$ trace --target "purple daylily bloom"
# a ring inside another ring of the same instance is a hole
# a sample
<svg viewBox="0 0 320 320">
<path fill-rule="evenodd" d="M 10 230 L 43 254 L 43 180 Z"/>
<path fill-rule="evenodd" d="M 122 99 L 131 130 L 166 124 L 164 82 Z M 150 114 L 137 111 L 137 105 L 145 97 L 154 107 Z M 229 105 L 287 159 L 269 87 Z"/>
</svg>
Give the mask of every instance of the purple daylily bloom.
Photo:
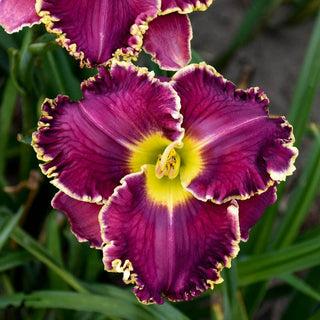
<svg viewBox="0 0 320 320">
<path fill-rule="evenodd" d="M 190 43 L 192 36 L 192 29 L 187 14 L 195 10 L 205 10 L 214 0 L 146 0 L 142 1 L 130 0 L 103 0 L 99 1 L 91 0 L 72 1 L 68 0 L 30 0 L 22 1 L 0 0 L 0 23 L 10 32 L 18 31 L 22 27 L 26 25 L 30 26 L 40 20 L 45 24 L 48 31 L 58 35 L 57 42 L 68 50 L 72 56 L 80 60 L 80 66 L 92 67 L 106 65 L 113 55 L 120 57 L 136 59 L 137 54 L 141 51 L 142 46 L 152 55 L 153 59 L 165 69 L 176 70 L 186 65 L 191 58 Z"/>
<path fill-rule="evenodd" d="M 135 283 L 134 291 L 139 300 L 145 303 L 163 303 L 165 297 L 174 301 L 187 300 L 222 281 L 220 273 L 223 267 L 230 267 L 231 261 L 238 253 L 240 240 L 247 240 L 251 227 L 259 220 L 265 209 L 276 200 L 276 185 L 294 171 L 294 161 L 297 155 L 291 125 L 282 117 L 269 117 L 267 108 L 269 100 L 260 89 L 237 90 L 233 84 L 226 80 L 211 67 L 203 63 L 186 67 L 177 72 L 171 81 L 162 82 L 146 70 L 124 62 L 113 61 L 109 71 L 100 67 L 99 74 L 82 84 L 83 99 L 77 102 L 70 101 L 68 97 L 62 96 L 44 102 L 38 130 L 33 136 L 33 144 L 39 159 L 43 161 L 42 170 L 60 190 L 53 200 L 53 206 L 66 213 L 71 223 L 72 230 L 80 241 L 88 240 L 91 246 L 103 249 L 105 266 L 108 271 L 122 272 L 125 283 Z"/>
</svg>

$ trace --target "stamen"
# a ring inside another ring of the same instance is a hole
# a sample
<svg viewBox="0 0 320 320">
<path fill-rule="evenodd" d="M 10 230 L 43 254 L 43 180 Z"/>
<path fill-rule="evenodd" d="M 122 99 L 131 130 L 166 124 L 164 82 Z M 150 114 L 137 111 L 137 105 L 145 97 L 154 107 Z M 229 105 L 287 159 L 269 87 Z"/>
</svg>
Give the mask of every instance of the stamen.
<svg viewBox="0 0 320 320">
<path fill-rule="evenodd" d="M 175 141 L 168 145 L 161 156 L 159 154 L 158 159 L 156 165 L 155 173 L 157 177 L 157 178 L 161 179 L 164 175 L 167 175 L 169 179 L 174 179 L 179 174 L 180 164 L 181 162 L 179 154 L 175 151 L 174 147 L 181 147 L 182 143 L 179 141 Z"/>
</svg>

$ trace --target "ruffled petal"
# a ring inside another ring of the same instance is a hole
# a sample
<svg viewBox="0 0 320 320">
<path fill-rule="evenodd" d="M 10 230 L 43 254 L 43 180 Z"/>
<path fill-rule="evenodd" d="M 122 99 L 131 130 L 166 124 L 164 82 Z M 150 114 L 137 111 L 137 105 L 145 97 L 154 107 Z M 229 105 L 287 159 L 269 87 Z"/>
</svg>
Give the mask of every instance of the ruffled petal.
<svg viewBox="0 0 320 320">
<path fill-rule="evenodd" d="M 37 5 L 38 12 L 46 26 L 48 31 L 59 35 L 58 43 L 69 51 L 76 59 L 80 59 L 81 66 L 91 67 L 98 65 L 103 65 L 111 58 L 113 53 L 130 56 L 135 54 L 140 51 L 142 44 L 142 38 L 144 33 L 147 28 L 147 22 L 156 16 L 160 5 L 159 0 L 147 0 L 143 1 L 129 0 L 105 0 L 95 1 L 83 0 L 75 1 L 65 0 L 61 1 L 41 0 Z"/>
<path fill-rule="evenodd" d="M 198 10 L 203 11 L 205 10 L 212 4 L 213 0 L 162 0 L 161 6 L 161 10 L 164 12 L 168 12 L 177 11 L 180 13 L 190 13 L 193 11 Z"/>
<path fill-rule="evenodd" d="M 184 118 L 183 125 L 186 131 L 185 135 L 193 144 L 193 151 L 200 155 L 198 166 L 201 170 L 191 181 L 185 173 L 181 172 L 181 178 L 183 185 L 197 197 L 202 200 L 211 199 L 217 203 L 221 203 L 233 199 L 245 200 L 255 194 L 261 193 L 279 180 L 284 180 L 286 176 L 292 174 L 295 168 L 293 164 L 297 154 L 297 149 L 293 147 L 294 139 L 291 127 L 283 117 L 270 117 L 267 108 L 269 101 L 263 92 L 257 88 L 251 88 L 246 91 L 236 89 L 234 84 L 226 80 L 212 68 L 204 64 L 194 65 L 184 68 L 175 75 L 172 85 L 181 98 L 181 112 Z"/>
<path fill-rule="evenodd" d="M 187 15 L 182 15 L 175 12 L 170 14 L 159 16 L 149 23 L 149 27 L 144 37 L 144 49 L 153 56 L 153 60 L 159 64 L 163 68 L 169 70 L 177 70 L 186 65 L 190 61 L 191 57 L 190 43 L 192 36 L 192 31 L 190 22 Z"/>
<path fill-rule="evenodd" d="M 49 177 L 53 177 L 52 183 L 72 197 L 80 200 L 99 203 L 105 202 L 119 183 L 121 178 L 134 170 L 130 161 L 133 151 L 140 142 L 150 135 L 154 135 L 165 141 L 175 140 L 181 136 L 181 118 L 178 112 L 179 106 L 177 95 L 168 84 L 155 79 L 145 70 L 126 63 L 115 63 L 109 72 L 102 68 L 97 76 L 82 83 L 83 99 L 77 102 L 71 102 L 68 97 L 59 96 L 54 100 L 46 100 L 43 105 L 42 115 L 39 122 L 38 132 L 33 134 L 33 144 L 39 159 L 46 162 L 40 166 L 43 172 Z M 141 167 L 136 167 L 136 171 L 140 171 Z"/>
<path fill-rule="evenodd" d="M 257 223 L 262 216 L 266 208 L 271 205 L 275 202 L 277 198 L 276 193 L 276 187 L 270 187 L 267 191 L 259 195 L 255 195 L 249 199 L 243 200 L 238 201 L 239 209 L 240 230 L 241 234 L 241 238 L 243 241 L 247 241 L 249 236 L 250 229 Z"/>
<path fill-rule="evenodd" d="M 98 216 L 102 206 L 97 204 L 80 201 L 70 197 L 64 193 L 60 191 L 55 196 L 52 201 L 52 206 L 56 209 L 61 211 L 66 214 L 70 222 L 72 231 L 80 242 L 89 241 L 91 247 L 102 248 L 102 241 L 99 222 Z"/>
<path fill-rule="evenodd" d="M 196 199 L 189 193 L 184 191 L 178 179 L 170 180 L 157 179 L 154 174 L 154 166 L 147 166 L 146 173 L 137 173 L 126 177 L 122 182 L 122 186 L 116 189 L 108 204 L 101 210 L 99 218 L 101 223 L 103 240 L 107 243 L 104 249 L 104 262 L 107 270 L 115 272 L 123 272 L 123 280 L 127 283 L 135 283 L 134 292 L 140 301 L 144 303 L 156 303 L 160 304 L 164 302 L 163 296 L 174 301 L 187 300 L 199 295 L 213 285 L 222 281 L 220 274 L 221 269 L 225 266 L 230 267 L 232 258 L 237 255 L 240 237 L 238 215 L 238 210 L 236 202 L 229 204 L 216 205 L 210 202 L 203 202 Z"/>
<path fill-rule="evenodd" d="M 40 18 L 37 13 L 35 7 L 36 0 L 15 0 L 17 1 L 9 0 L 0 0 L 0 25 L 3 26 L 7 33 L 11 33 L 16 32 L 20 30 L 24 27 L 27 26 L 31 27 L 33 24 L 40 23 Z"/>
</svg>

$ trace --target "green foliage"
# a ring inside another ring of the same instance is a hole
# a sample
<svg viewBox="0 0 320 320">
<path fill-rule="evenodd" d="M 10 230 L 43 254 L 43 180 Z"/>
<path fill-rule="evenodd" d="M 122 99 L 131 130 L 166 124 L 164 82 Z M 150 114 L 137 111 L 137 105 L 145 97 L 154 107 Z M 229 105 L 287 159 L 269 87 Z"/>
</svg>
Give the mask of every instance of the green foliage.
<svg viewBox="0 0 320 320">
<path fill-rule="evenodd" d="M 96 70 L 80 70 L 77 63 L 65 51 L 56 44 L 52 35 L 48 35 L 40 25 L 10 36 L 0 28 L 0 294 L 0 319 L 78 319 L 82 320 L 123 319 L 133 320 L 138 319 L 192 319 L 243 320 L 252 319 L 263 303 L 283 298 L 287 301 L 279 319 L 319 319 L 320 285 L 320 226 L 316 224 L 305 231 L 302 226 L 315 205 L 319 211 L 320 161 L 320 141 L 319 124 L 310 125 L 310 118 L 320 81 L 320 1 L 306 0 L 281 1 L 277 0 L 256 0 L 251 3 L 237 32 L 226 51 L 211 63 L 218 68 L 225 66 L 244 45 L 259 38 L 259 34 L 270 28 L 270 21 L 284 2 L 291 8 L 289 17 L 277 24 L 277 28 L 287 27 L 318 14 L 292 98 L 288 119 L 293 125 L 297 143 L 306 156 L 292 181 L 278 185 L 278 202 L 268 209 L 262 219 L 253 229 L 248 243 L 242 244 L 239 257 L 232 262 L 232 268 L 223 272 L 224 283 L 216 286 L 213 292 L 207 292 L 193 301 L 174 304 L 167 302 L 161 306 L 140 304 L 127 286 L 123 288 L 120 277 L 104 272 L 100 252 L 76 240 L 65 217 L 52 210 L 50 202 L 56 190 L 40 175 L 37 161 L 30 145 L 32 133 L 36 128 L 42 102 L 45 97 L 54 98 L 58 93 L 68 95 L 74 100 L 81 98 L 80 82 L 95 74 Z M 170 72 L 163 72 L 146 55 L 144 64 L 160 76 L 171 76 Z M 312 145 L 308 153 L 304 150 L 303 139 L 312 140 Z M 193 50 L 192 62 L 200 62 L 203 58 Z"/>
</svg>

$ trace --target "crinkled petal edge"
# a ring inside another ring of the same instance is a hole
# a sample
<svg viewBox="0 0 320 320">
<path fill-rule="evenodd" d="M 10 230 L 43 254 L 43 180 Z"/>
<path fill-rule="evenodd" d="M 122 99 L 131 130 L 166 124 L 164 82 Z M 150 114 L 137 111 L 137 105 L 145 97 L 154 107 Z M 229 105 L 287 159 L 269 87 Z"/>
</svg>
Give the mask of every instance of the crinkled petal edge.
<svg viewBox="0 0 320 320">
<path fill-rule="evenodd" d="M 101 66 L 108 66 L 110 61 L 113 57 L 120 61 L 123 59 L 127 61 L 136 61 L 140 52 L 141 52 L 143 43 L 143 36 L 148 28 L 148 23 L 156 17 L 148 17 L 146 20 L 138 19 L 139 23 L 133 24 L 130 28 L 130 32 L 131 36 L 128 42 L 132 43 L 131 47 L 124 48 L 120 48 L 115 51 L 110 59 L 97 65 L 93 64 L 87 56 L 86 58 L 83 51 L 77 49 L 77 43 L 71 43 L 71 39 L 67 38 L 65 33 L 59 28 L 54 28 L 54 23 L 60 20 L 50 16 L 50 11 L 41 11 L 41 6 L 42 0 L 36 0 L 36 10 L 38 14 L 41 18 L 40 21 L 45 24 L 47 31 L 50 33 L 56 34 L 59 37 L 56 39 L 57 43 L 68 50 L 71 56 L 73 56 L 76 60 L 80 60 L 80 67 L 92 68 Z"/>
<path fill-rule="evenodd" d="M 199 1 L 196 2 L 196 4 L 191 4 L 187 5 L 184 9 L 178 8 L 180 7 L 165 9 L 167 10 L 162 10 L 160 14 L 162 15 L 167 14 L 174 12 L 177 12 L 181 14 L 186 14 L 191 13 L 194 11 L 203 11 L 207 10 L 210 5 L 215 1 L 213 0 L 209 0 L 207 4 L 203 4 Z"/>
<path fill-rule="evenodd" d="M 196 294 L 189 293 L 185 295 L 184 299 L 179 300 L 167 298 L 169 300 L 175 302 L 186 301 L 190 298 L 198 296 L 208 289 L 214 290 L 214 285 L 222 283 L 224 280 L 220 274 L 224 267 L 231 268 L 231 263 L 232 259 L 236 258 L 240 250 L 239 244 L 241 240 L 240 226 L 239 221 L 239 207 L 236 200 L 231 200 L 227 210 L 228 214 L 234 217 L 234 220 L 237 221 L 237 239 L 231 241 L 231 245 L 233 250 L 230 256 L 226 257 L 225 264 L 220 263 L 215 266 L 218 276 L 217 280 L 206 280 L 206 288 L 197 288 L 199 289 Z M 105 270 L 109 272 L 119 273 L 123 273 L 123 282 L 127 284 L 134 284 L 133 292 L 139 291 L 142 284 L 140 282 L 138 276 L 134 271 L 131 261 L 127 259 L 124 262 L 119 259 L 112 260 L 112 269 L 108 269 L 105 263 L 104 264 Z M 146 171 L 146 165 L 143 165 L 140 172 L 130 174 L 121 179 L 119 186 L 115 188 L 114 193 L 110 197 L 107 203 L 101 208 L 99 215 L 99 223 L 101 227 L 101 235 L 104 243 L 103 248 L 103 254 L 106 255 L 106 252 L 110 246 L 113 246 L 113 241 L 109 241 L 106 239 L 103 231 L 106 226 L 103 221 L 102 216 L 103 213 L 110 203 L 114 196 L 118 195 L 118 190 L 126 186 L 127 185 L 126 178 L 130 176 L 131 177 L 142 174 Z M 149 302 L 141 301 L 138 296 L 137 298 L 140 302 L 146 305 L 157 303 L 148 301 Z"/>
<path fill-rule="evenodd" d="M 283 127 L 289 127 L 291 132 L 289 138 L 290 142 L 286 143 L 282 143 L 282 146 L 292 151 L 294 155 L 290 160 L 290 163 L 287 169 L 283 172 L 277 172 L 269 170 L 267 171 L 271 179 L 267 185 L 265 189 L 261 189 L 255 192 L 246 195 L 238 196 L 231 196 L 225 199 L 221 202 L 215 200 L 208 196 L 204 199 L 198 196 L 184 184 L 182 184 L 185 189 L 193 194 L 193 196 L 201 201 L 211 201 L 217 204 L 225 203 L 232 200 L 246 200 L 252 197 L 252 196 L 261 194 L 268 190 L 271 187 L 277 185 L 278 181 L 285 181 L 287 176 L 291 176 L 296 169 L 294 165 L 296 159 L 299 154 L 298 149 L 293 146 L 295 142 L 295 138 L 293 132 L 293 127 L 283 118 L 284 122 L 280 125 Z M 257 102 L 263 103 L 266 110 L 270 102 L 266 94 L 258 87 L 252 87 L 245 90 L 241 89 L 235 89 L 235 85 L 231 82 L 225 78 L 211 66 L 203 62 L 198 63 L 200 64 L 191 64 L 183 68 L 176 73 L 172 78 L 170 82 L 171 83 L 178 77 L 186 73 L 189 73 L 196 69 L 204 69 L 213 75 L 221 79 L 221 88 L 228 90 L 233 90 L 235 95 L 240 97 L 247 96 L 249 100 L 251 98 L 255 98 Z"/>
</svg>

